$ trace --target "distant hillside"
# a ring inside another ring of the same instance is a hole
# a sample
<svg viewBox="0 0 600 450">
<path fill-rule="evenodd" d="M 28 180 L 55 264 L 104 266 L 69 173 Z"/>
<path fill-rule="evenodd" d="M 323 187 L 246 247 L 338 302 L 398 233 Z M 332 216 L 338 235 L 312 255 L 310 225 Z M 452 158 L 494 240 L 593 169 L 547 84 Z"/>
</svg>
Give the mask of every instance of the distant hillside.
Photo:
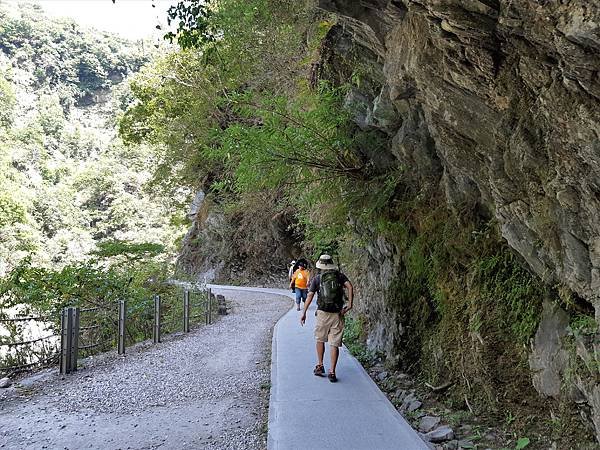
<svg viewBox="0 0 600 450">
<path fill-rule="evenodd" d="M 142 146 L 124 147 L 113 128 L 117 118 L 131 101 L 126 78 L 141 68 L 152 56 L 145 51 L 143 42 L 129 42 L 116 36 L 81 27 L 69 20 L 50 20 L 37 5 L 22 5 L 16 8 L 0 5 L 0 154 L 0 276 L 28 255 L 36 265 L 58 266 L 87 258 L 96 248 L 97 243 L 109 240 L 173 243 L 179 233 L 170 224 L 169 204 L 149 195 L 145 189 L 151 174 L 148 149 Z"/>
<path fill-rule="evenodd" d="M 21 5 L 17 10 L 3 6 L 0 10 L 0 50 L 9 58 L 17 81 L 35 89 L 44 88 L 59 92 L 62 106 L 67 109 L 71 106 L 70 102 L 74 100 L 78 106 L 91 103 L 99 90 L 107 89 L 120 82 L 128 75 L 137 71 L 148 59 L 148 55 L 144 54 L 143 43 L 133 43 L 113 35 L 79 27 L 76 23 L 70 20 L 51 20 L 45 17 L 40 5 Z"/>
</svg>

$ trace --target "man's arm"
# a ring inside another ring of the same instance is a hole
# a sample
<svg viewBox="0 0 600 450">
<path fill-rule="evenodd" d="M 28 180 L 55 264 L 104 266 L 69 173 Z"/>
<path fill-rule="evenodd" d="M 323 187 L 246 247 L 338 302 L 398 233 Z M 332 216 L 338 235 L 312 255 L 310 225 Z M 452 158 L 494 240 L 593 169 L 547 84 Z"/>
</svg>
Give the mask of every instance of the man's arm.
<svg viewBox="0 0 600 450">
<path fill-rule="evenodd" d="M 314 297 L 315 293 L 316 292 L 309 292 L 307 296 L 307 298 L 305 302 L 303 311 L 300 320 L 301 325 L 303 326 L 305 322 L 306 318 L 306 313 Z"/>
<path fill-rule="evenodd" d="M 352 284 L 348 281 L 347 280 L 344 284 L 345 289 L 346 287 L 348 299 L 348 303 L 341 311 L 342 315 L 344 315 L 349 311 L 352 309 L 353 303 L 353 288 Z"/>
</svg>

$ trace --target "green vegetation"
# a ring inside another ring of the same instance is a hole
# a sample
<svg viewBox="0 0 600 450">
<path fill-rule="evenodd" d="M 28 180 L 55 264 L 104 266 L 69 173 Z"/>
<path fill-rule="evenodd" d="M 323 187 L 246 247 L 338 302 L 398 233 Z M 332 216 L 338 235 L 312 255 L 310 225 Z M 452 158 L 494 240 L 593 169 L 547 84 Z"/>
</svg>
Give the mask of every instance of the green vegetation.
<svg viewBox="0 0 600 450">
<path fill-rule="evenodd" d="M 128 87 L 121 81 L 141 68 L 151 55 L 146 53 L 142 43 L 134 44 L 111 35 L 95 33 L 68 21 L 47 20 L 38 6 L 25 5 L 9 9 L 0 7 L 0 104 L 2 111 L 0 118 L 0 193 L 0 277 L 30 256 L 33 265 L 52 269 L 88 260 L 103 245 L 104 252 L 113 240 L 138 245 L 162 245 L 170 258 L 175 253 L 175 240 L 183 235 L 182 227 L 171 220 L 177 202 L 186 197 L 182 191 L 168 199 L 151 193 L 147 188 L 151 177 L 153 153 L 147 146 L 124 147 L 114 131 L 115 119 L 131 100 Z"/>
<path fill-rule="evenodd" d="M 388 140 L 376 131 L 358 128 L 343 107 L 350 84 L 332 85 L 326 82 L 307 83 L 307 77 L 323 39 L 335 22 L 327 17 L 316 18 L 308 2 L 288 2 L 227 0 L 219 2 L 217 8 L 199 13 L 203 38 L 186 40 L 186 49 L 166 56 L 143 70 L 132 82 L 132 91 L 137 101 L 120 120 L 120 135 L 131 144 L 148 143 L 161 150 L 157 153 L 158 167 L 152 182 L 164 192 L 174 192 L 181 186 L 195 186 L 198 180 L 227 220 L 229 245 L 221 259 L 227 261 L 249 261 L 255 271 L 267 271 L 272 268 L 256 262 L 272 258 L 273 243 L 263 241 L 250 253 L 246 236 L 263 236 L 273 217 L 283 217 L 288 240 L 302 241 L 304 250 L 316 255 L 321 251 L 337 251 L 340 242 L 350 236 L 349 214 L 369 220 L 389 206 L 388 201 L 398 185 L 396 168 L 390 173 L 370 161 L 369 153 L 384 152 Z M 188 23 L 190 9 L 184 9 L 183 23 Z M 256 214 L 258 204 L 265 214 Z M 188 31 L 197 37 L 193 28 Z"/>
<path fill-rule="evenodd" d="M 0 5 L 0 192 L 0 318 L 18 315 L 48 316 L 49 334 L 58 332 L 61 307 L 76 306 L 93 310 L 82 315 L 82 326 L 99 325 L 82 335 L 85 341 L 114 342 L 117 299 L 127 299 L 131 319 L 128 326 L 128 336 L 131 341 L 147 338 L 151 328 L 152 295 L 162 294 L 165 319 L 181 317 L 180 295 L 164 281 L 172 271 L 172 263 L 186 226 L 179 207 L 189 196 L 184 188 L 166 198 L 152 190 L 149 184 L 154 168 L 154 150 L 145 145 L 124 146 L 116 132 L 116 121 L 133 99 L 126 80 L 152 57 L 145 49 L 147 42 L 131 43 L 112 35 L 86 30 L 69 20 L 51 20 L 44 16 L 40 7 L 33 5 L 10 6 Z M 2 366 L 23 364 L 55 351 L 36 345 L 2 348 Z M 0 327 L 0 344 L 29 340 L 29 322 L 11 322 Z"/>
<path fill-rule="evenodd" d="M 515 449 L 516 450 L 521 450 L 527 447 L 530 443 L 530 439 L 525 437 L 526 438 L 519 438 L 516 444 Z"/>
<path fill-rule="evenodd" d="M 6 59 L 20 64 L 12 67 L 13 76 L 33 87 L 57 94 L 60 105 L 67 114 L 75 104 L 88 104 L 100 89 L 107 89 L 133 72 L 137 71 L 147 60 L 147 55 L 130 43 L 113 35 L 93 33 L 68 20 L 50 20 L 45 16 L 41 7 L 34 4 L 26 4 L 17 8 L 5 6 L 0 10 L 0 49 Z"/>
<path fill-rule="evenodd" d="M 368 366 L 372 364 L 376 356 L 375 352 L 368 350 L 362 339 L 364 335 L 363 329 L 363 325 L 360 319 L 347 316 L 345 320 L 343 339 L 344 344 L 353 355 L 360 361 L 363 366 Z"/>
<path fill-rule="evenodd" d="M 598 325 L 594 318 L 588 315 L 579 313 L 573 316 L 570 323 L 570 328 L 572 332 L 575 336 L 586 336 L 594 335 L 598 329 Z"/>
<path fill-rule="evenodd" d="M 154 316 L 154 295 L 161 295 L 162 334 L 181 330 L 183 313 L 182 289 L 166 282 L 166 277 L 172 269 L 164 264 L 145 257 L 125 264 L 106 266 L 88 263 L 66 266 L 59 270 L 54 270 L 31 266 L 30 261 L 24 261 L 0 282 L 0 296 L 3 300 L 3 308 L 0 312 L 0 318 L 6 318 L 9 309 L 23 317 L 48 317 L 44 322 L 45 335 L 60 334 L 60 318 L 62 308 L 69 306 L 81 307 L 80 324 L 82 330 L 92 327 L 81 333 L 80 348 L 95 345 L 88 350 L 83 350 L 81 357 L 115 347 L 119 300 L 127 300 L 127 322 L 126 333 L 127 345 L 151 338 Z M 43 359 L 56 351 L 53 346 L 43 343 L 9 348 L 9 352 L 3 354 L 1 367 L 20 365 Z M 6 327 L 0 339 L 2 345 L 29 339 L 23 335 L 29 326 L 29 322 L 13 322 L 2 326 Z M 198 293 L 194 293 L 191 300 L 196 315 L 204 310 Z"/>
</svg>

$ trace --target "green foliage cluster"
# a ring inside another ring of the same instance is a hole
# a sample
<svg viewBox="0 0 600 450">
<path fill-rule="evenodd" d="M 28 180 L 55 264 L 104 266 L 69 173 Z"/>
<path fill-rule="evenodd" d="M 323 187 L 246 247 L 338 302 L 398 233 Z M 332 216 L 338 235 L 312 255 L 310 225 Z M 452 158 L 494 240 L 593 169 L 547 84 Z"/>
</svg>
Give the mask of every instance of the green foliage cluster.
<svg viewBox="0 0 600 450">
<path fill-rule="evenodd" d="M 513 338 L 520 344 L 527 345 L 537 329 L 541 315 L 541 301 L 547 294 L 547 289 L 543 288 L 539 280 L 535 279 L 532 275 L 522 268 L 521 262 L 516 259 L 515 255 L 502 246 L 493 256 L 484 257 L 474 262 L 474 282 L 477 283 L 483 310 L 492 309 L 498 310 L 497 314 L 493 319 L 492 323 L 502 329 L 510 329 Z"/>
<path fill-rule="evenodd" d="M 570 322 L 570 328 L 572 332 L 575 336 L 590 336 L 596 334 L 598 329 L 598 325 L 595 319 L 589 315 L 579 313 L 573 316 Z"/>
<path fill-rule="evenodd" d="M 81 307 L 80 324 L 83 330 L 80 337 L 80 347 L 95 346 L 81 352 L 81 357 L 115 347 L 118 318 L 118 300 L 127 300 L 127 345 L 150 338 L 152 334 L 154 304 L 153 296 L 161 295 L 161 319 L 164 323 L 161 329 L 164 334 L 181 329 L 182 307 L 182 289 L 167 283 L 166 275 L 172 271 L 170 267 L 145 255 L 136 260 L 129 259 L 125 263 L 109 265 L 101 261 L 80 263 L 57 269 L 50 269 L 32 266 L 30 261 L 24 261 L 0 281 L 0 300 L 3 306 L 0 312 L 0 317 L 5 318 L 11 310 L 10 316 L 46 317 L 44 335 L 60 333 L 60 316 L 63 308 L 69 306 Z M 0 367 L 20 365 L 40 360 L 56 351 L 46 341 L 29 345 L 12 347 L 6 353 L 6 346 L 0 356 Z M 0 343 L 20 342 L 29 338 L 30 322 L 16 322 L 3 325 Z M 122 255 L 146 253 L 146 249 L 140 246 L 136 248 L 124 248 Z M 201 299 L 196 295 L 193 300 L 196 315 L 200 314 L 199 305 Z M 111 259 L 119 255 L 115 247 L 111 247 Z"/>
<path fill-rule="evenodd" d="M 170 193 L 182 185 L 194 186 L 201 179 L 201 188 L 214 194 L 214 200 L 232 212 L 234 244 L 238 235 L 254 235 L 269 227 L 268 219 L 278 214 L 294 215 L 295 228 L 289 230 L 290 235 L 304 236 L 307 250 L 314 253 L 334 250 L 349 232 L 348 215 L 370 217 L 389 206 L 387 202 L 397 187 L 396 170 L 385 174 L 371 162 L 368 154 L 383 151 L 388 140 L 373 130 L 359 130 L 344 107 L 347 86 L 334 87 L 322 82 L 309 86 L 306 80 L 320 42 L 335 22 L 324 16 L 315 21 L 314 11 L 305 2 L 276 2 L 265 0 L 250 2 L 228 0 L 208 4 L 206 14 L 200 13 L 203 30 L 212 33 L 211 38 L 202 38 L 147 68 L 132 81 L 131 88 L 138 101 L 128 109 L 120 122 L 120 134 L 128 142 L 136 144 L 146 142 L 158 147 L 159 169 L 155 172 L 154 183 Z M 272 215 L 256 215 L 252 204 L 257 197 L 273 202 L 265 209 L 274 210 Z M 184 25 L 189 21 L 191 3 L 186 5 Z M 236 227 L 241 223 L 254 225 L 249 228 Z M 243 255 L 232 253 L 233 259 L 243 259 Z M 252 256 L 261 260 L 261 253 Z"/>
<path fill-rule="evenodd" d="M 211 29 L 211 15 L 214 13 L 211 4 L 217 3 L 209 0 L 202 1 L 180 2 L 178 4 L 171 6 L 167 12 L 168 16 L 168 23 L 170 26 L 174 22 L 178 22 L 177 32 L 169 32 L 163 37 L 172 43 L 175 39 L 182 49 L 198 47 L 207 42 L 213 42 L 216 38 L 216 30 Z"/>
<path fill-rule="evenodd" d="M 343 340 L 344 344 L 348 349 L 359 361 L 364 366 L 368 366 L 372 364 L 376 357 L 375 353 L 367 348 L 363 341 L 364 334 L 364 325 L 361 319 L 346 316 L 344 329 Z"/>
<path fill-rule="evenodd" d="M 94 254 L 103 258 L 123 256 L 128 260 L 138 260 L 149 257 L 160 255 L 165 249 L 163 245 L 151 243 L 133 243 L 121 241 L 105 241 L 98 244 L 98 250 Z"/>
<path fill-rule="evenodd" d="M 59 311 L 66 306 L 105 306 L 113 303 L 121 298 L 130 298 L 136 287 L 143 287 L 146 278 L 149 273 L 122 271 L 115 267 L 103 268 L 86 263 L 70 266 L 66 266 L 59 270 L 55 270 L 34 266 L 28 261 L 23 261 L 20 265 L 14 268 L 2 281 L 0 293 L 3 299 L 3 306 L 7 308 L 22 306 L 22 315 L 30 315 L 50 313 L 58 317 Z M 133 275 L 140 278 L 134 283 Z M 152 269 L 148 271 L 153 274 Z"/>
<path fill-rule="evenodd" d="M 142 43 L 133 44 L 111 35 L 86 30 L 69 21 L 47 19 L 38 6 L 23 5 L 16 7 L 0 6 L 0 111 L 0 277 L 31 255 L 33 265 L 55 268 L 80 262 L 91 256 L 100 242 L 124 241 L 137 245 L 149 242 L 162 244 L 169 255 L 174 253 L 176 242 L 182 235 L 182 222 L 170 220 L 186 195 L 184 189 L 168 198 L 157 196 L 148 190 L 154 158 L 152 149 L 142 145 L 124 147 L 114 129 L 116 117 L 131 101 L 130 88 L 121 80 L 141 67 L 149 58 Z"/>
<path fill-rule="evenodd" d="M 258 124 L 251 118 L 238 116 L 239 109 L 252 106 L 243 99 L 252 96 L 251 101 L 261 101 L 253 96 L 260 91 L 273 98 L 273 86 L 283 89 L 279 77 L 296 88 L 296 79 L 288 77 L 303 53 L 303 43 L 298 33 L 306 22 L 304 2 L 260 0 L 249 2 L 238 0 L 217 1 L 205 18 L 202 11 L 199 19 L 210 36 L 195 42 L 196 47 L 187 45 L 185 50 L 169 54 L 141 72 L 131 83 L 131 90 L 138 101 L 129 108 L 120 122 L 120 134 L 129 143 L 147 142 L 162 146 L 157 155 L 160 164 L 155 177 L 157 183 L 169 190 L 175 190 L 182 185 L 196 186 L 198 179 L 208 178 L 210 183 L 220 181 L 213 178 L 220 177 L 223 182 L 228 176 L 211 156 L 212 150 L 221 145 L 222 134 L 229 126 L 242 121 Z M 198 6 L 199 2 L 190 2 L 191 5 L 181 5 L 184 25 L 190 21 L 188 9 L 197 7 L 204 11 L 208 6 Z M 297 21 L 296 25 L 290 23 L 291 16 Z"/>
</svg>

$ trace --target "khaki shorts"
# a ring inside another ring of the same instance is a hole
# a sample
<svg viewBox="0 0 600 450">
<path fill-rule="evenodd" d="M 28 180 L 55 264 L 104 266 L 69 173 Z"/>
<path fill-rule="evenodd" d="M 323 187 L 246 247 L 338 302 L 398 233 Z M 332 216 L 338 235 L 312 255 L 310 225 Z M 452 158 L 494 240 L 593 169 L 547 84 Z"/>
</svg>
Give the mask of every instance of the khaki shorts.
<svg viewBox="0 0 600 450">
<path fill-rule="evenodd" d="M 319 342 L 329 342 L 330 346 L 341 347 L 342 345 L 342 340 L 344 325 L 344 316 L 340 313 L 331 313 L 319 310 L 318 309 L 315 330 L 315 339 Z"/>
</svg>

